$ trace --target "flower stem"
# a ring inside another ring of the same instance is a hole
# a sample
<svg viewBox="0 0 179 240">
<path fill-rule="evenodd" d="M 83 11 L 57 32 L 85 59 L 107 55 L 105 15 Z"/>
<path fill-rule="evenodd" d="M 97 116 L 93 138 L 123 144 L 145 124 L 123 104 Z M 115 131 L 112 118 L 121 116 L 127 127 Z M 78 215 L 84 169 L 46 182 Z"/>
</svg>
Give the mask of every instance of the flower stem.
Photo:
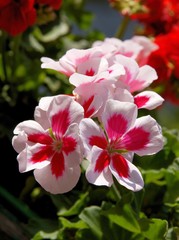
<svg viewBox="0 0 179 240">
<path fill-rule="evenodd" d="M 119 191 L 114 182 L 111 187 L 112 187 L 112 190 L 115 196 L 116 200 L 116 201 L 120 201 L 121 200 L 121 196 Z"/>
<path fill-rule="evenodd" d="M 4 188 L 1 185 L 0 188 L 0 197 L 2 197 L 4 199 L 11 205 L 20 212 L 26 217 L 29 219 L 30 217 L 30 219 L 35 218 L 39 218 L 39 216 L 34 212 L 25 204 L 21 201 L 15 197 Z"/>
<path fill-rule="evenodd" d="M 130 21 L 129 15 L 128 17 L 127 15 L 123 17 L 121 24 L 120 24 L 118 29 L 117 30 L 116 35 L 115 33 L 115 37 L 120 39 L 124 37 L 125 32 Z"/>
<path fill-rule="evenodd" d="M 1 41 L 2 40 L 1 44 L 2 60 L 2 67 L 3 75 L 2 79 L 6 82 L 8 81 L 8 78 L 6 66 L 6 33 L 2 32 L 2 37 Z"/>
</svg>

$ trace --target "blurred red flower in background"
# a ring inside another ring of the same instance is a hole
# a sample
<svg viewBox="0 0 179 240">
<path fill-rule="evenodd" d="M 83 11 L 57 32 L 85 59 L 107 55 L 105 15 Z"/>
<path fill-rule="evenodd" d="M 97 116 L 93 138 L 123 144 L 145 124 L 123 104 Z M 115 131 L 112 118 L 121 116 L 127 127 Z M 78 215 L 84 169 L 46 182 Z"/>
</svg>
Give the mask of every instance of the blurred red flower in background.
<svg viewBox="0 0 179 240">
<path fill-rule="evenodd" d="M 157 72 L 158 76 L 158 84 L 162 84 L 163 88 L 163 96 L 168 99 L 169 99 L 173 102 L 179 104 L 179 26 L 176 26 L 172 28 L 172 30 L 168 33 L 159 35 L 155 37 L 155 41 L 154 41 L 159 47 L 158 49 L 152 52 L 148 60 L 148 64 L 155 68 Z"/>
<path fill-rule="evenodd" d="M 2 29 L 7 32 L 11 35 L 14 36 L 19 34 L 25 31 L 28 27 L 32 26 L 36 22 L 38 13 L 38 9 L 41 5 L 50 6 L 53 10 L 57 10 L 61 7 L 62 3 L 62 0 L 8 0 L 4 1 L 0 1 L 0 29 Z"/>
<path fill-rule="evenodd" d="M 141 0 L 143 1 L 138 1 L 143 7 L 144 11 L 138 12 L 131 15 L 131 18 L 139 21 L 145 25 L 145 31 L 150 34 L 151 33 L 155 35 L 162 33 L 166 33 L 169 32 L 174 25 L 179 24 L 179 1 L 177 0 L 144 0 L 146 1 Z"/>
<path fill-rule="evenodd" d="M 0 1 L 0 28 L 4 30 L 10 34 L 10 35 L 14 36 L 24 31 L 30 26 L 34 24 L 36 19 L 36 12 L 34 6 L 34 0 L 25 0 L 27 1 L 21 0 L 16 1 L 12 0 L 8 0 L 4 1 Z"/>
</svg>

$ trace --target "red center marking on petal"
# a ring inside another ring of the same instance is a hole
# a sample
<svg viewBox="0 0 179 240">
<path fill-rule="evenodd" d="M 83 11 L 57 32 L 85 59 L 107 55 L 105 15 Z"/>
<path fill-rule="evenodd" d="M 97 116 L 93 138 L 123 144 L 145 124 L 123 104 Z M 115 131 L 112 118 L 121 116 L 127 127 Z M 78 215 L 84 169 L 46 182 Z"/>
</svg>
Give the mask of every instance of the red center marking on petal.
<svg viewBox="0 0 179 240">
<path fill-rule="evenodd" d="M 50 145 L 52 142 L 53 141 L 51 137 L 48 135 L 43 134 L 39 133 L 34 133 L 36 134 L 32 134 L 28 135 L 28 141 L 35 142 L 33 143 L 38 143 Z"/>
<path fill-rule="evenodd" d="M 94 108 L 89 109 L 90 106 L 93 101 L 94 97 L 94 96 L 95 95 L 91 96 L 88 100 L 83 103 L 84 113 L 84 117 L 86 118 L 90 117 L 93 113 L 94 112 Z"/>
<path fill-rule="evenodd" d="M 92 68 L 91 69 L 86 71 L 85 75 L 90 76 L 94 76 L 95 72 Z"/>
<path fill-rule="evenodd" d="M 74 151 L 76 147 L 77 143 L 75 139 L 71 137 L 64 137 L 63 140 L 62 151 L 64 151 L 67 156 L 69 153 Z"/>
<path fill-rule="evenodd" d="M 113 117 L 112 115 L 108 121 L 108 125 L 106 130 L 109 138 L 113 140 L 114 140 L 121 137 L 126 131 L 127 129 L 127 125 L 128 123 L 126 119 L 124 118 L 122 114 L 114 114 Z"/>
<path fill-rule="evenodd" d="M 134 98 L 134 102 L 137 106 L 139 108 L 143 107 L 148 101 L 150 98 L 146 96 L 137 96 Z"/>
<path fill-rule="evenodd" d="M 53 131 L 58 138 L 62 136 L 66 131 L 70 123 L 69 111 L 66 109 L 62 110 L 64 111 L 60 111 L 52 117 L 52 127 Z"/>
<path fill-rule="evenodd" d="M 51 169 L 53 176 L 54 174 L 56 178 L 57 178 L 63 175 L 63 173 L 65 169 L 64 157 L 62 152 L 56 152 L 53 157 L 51 163 Z"/>
<path fill-rule="evenodd" d="M 131 129 L 124 137 L 122 144 L 126 150 L 133 151 L 142 149 L 146 146 L 150 139 L 149 140 L 150 134 L 150 132 L 146 132 L 142 127 L 138 127 L 138 128 Z"/>
<path fill-rule="evenodd" d="M 122 177 L 127 178 L 129 175 L 129 168 L 127 162 L 123 156 L 118 154 L 116 154 L 112 156 L 112 160 L 113 166 L 116 171 L 120 177 Z"/>
<path fill-rule="evenodd" d="M 31 159 L 31 160 L 33 163 L 42 162 L 49 159 L 53 154 L 53 150 L 51 146 L 42 146 L 39 150 L 38 152 L 34 153 Z"/>
<path fill-rule="evenodd" d="M 97 162 L 96 160 L 95 170 L 94 168 L 95 172 L 98 171 L 99 173 L 103 171 L 105 168 L 105 167 L 109 166 L 110 161 L 110 157 L 107 152 L 108 151 L 103 151 L 98 157 Z"/>
<path fill-rule="evenodd" d="M 91 136 L 89 140 L 89 144 L 92 146 L 98 146 L 99 148 L 106 149 L 107 148 L 107 144 L 108 144 L 105 138 L 100 136 Z"/>
</svg>

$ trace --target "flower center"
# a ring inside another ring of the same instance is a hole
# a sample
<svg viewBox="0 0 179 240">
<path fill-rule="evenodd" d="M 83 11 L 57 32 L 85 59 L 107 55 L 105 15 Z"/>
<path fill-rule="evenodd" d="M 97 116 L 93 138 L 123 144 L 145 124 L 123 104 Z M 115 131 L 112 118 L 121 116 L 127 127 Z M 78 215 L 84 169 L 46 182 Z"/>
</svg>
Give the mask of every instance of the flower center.
<svg viewBox="0 0 179 240">
<path fill-rule="evenodd" d="M 60 140 L 54 140 L 53 143 L 53 147 L 55 151 L 60 152 L 62 148 L 62 141 Z"/>
</svg>

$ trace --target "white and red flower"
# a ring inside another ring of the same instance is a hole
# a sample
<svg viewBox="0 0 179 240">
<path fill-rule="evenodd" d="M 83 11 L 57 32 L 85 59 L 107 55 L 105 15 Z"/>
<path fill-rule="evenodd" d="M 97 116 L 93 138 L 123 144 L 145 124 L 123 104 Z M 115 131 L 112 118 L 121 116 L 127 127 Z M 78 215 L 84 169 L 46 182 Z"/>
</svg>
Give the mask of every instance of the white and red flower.
<svg viewBox="0 0 179 240">
<path fill-rule="evenodd" d="M 64 74 L 69 77 L 70 76 L 74 73 L 76 72 L 81 73 L 88 76 L 92 76 L 96 74 L 97 72 L 101 71 L 104 66 L 108 65 L 107 61 L 103 58 L 101 60 L 102 53 L 100 48 L 96 48 L 82 49 L 75 49 L 75 48 L 67 51 L 65 55 L 60 58 L 59 61 L 55 61 L 47 57 L 42 57 L 41 59 L 42 63 L 41 67 L 43 68 L 47 68 L 55 70 L 60 72 Z"/>
<path fill-rule="evenodd" d="M 39 122 L 31 120 L 25 121 L 17 125 L 14 131 L 15 136 L 13 138 L 12 143 L 14 148 L 19 154 L 17 158 L 20 172 L 24 172 L 34 170 L 34 174 L 35 178 L 44 189 L 54 194 L 67 192 L 71 190 L 77 183 L 81 174 L 80 163 L 82 159 L 81 142 L 79 136 L 78 124 L 84 116 L 83 109 L 74 99 L 68 96 L 60 95 L 50 98 L 43 98 L 35 111 L 35 118 Z"/>
<path fill-rule="evenodd" d="M 148 115 L 137 119 L 137 107 L 135 104 L 127 102 L 122 102 L 111 99 L 107 101 L 106 106 L 102 115 L 102 123 L 105 131 L 91 119 L 83 119 L 80 124 L 80 133 L 84 144 L 85 156 L 90 161 L 86 174 L 88 181 L 96 185 L 102 185 L 111 186 L 113 182 L 112 174 L 120 184 L 131 190 L 136 191 L 140 190 L 144 185 L 141 173 L 139 171 L 132 163 L 133 154 L 135 153 L 141 156 L 146 155 L 154 154 L 161 150 L 163 146 L 163 139 L 160 128 L 154 119 Z"/>
</svg>

